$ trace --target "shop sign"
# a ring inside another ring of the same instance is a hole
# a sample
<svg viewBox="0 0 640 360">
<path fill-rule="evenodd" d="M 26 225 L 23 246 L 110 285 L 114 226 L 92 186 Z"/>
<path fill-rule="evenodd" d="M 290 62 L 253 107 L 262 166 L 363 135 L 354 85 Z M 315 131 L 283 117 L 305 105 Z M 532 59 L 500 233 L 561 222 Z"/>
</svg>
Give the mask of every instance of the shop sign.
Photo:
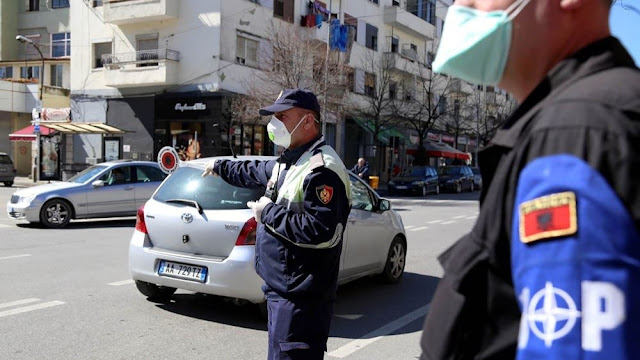
<svg viewBox="0 0 640 360">
<path fill-rule="evenodd" d="M 42 121 L 53 121 L 57 122 L 64 121 L 70 121 L 70 115 L 71 113 L 70 108 L 42 108 Z"/>
<path fill-rule="evenodd" d="M 206 110 L 206 104 L 199 102 L 197 103 L 192 104 L 194 105 L 188 105 L 187 103 L 181 104 L 183 103 L 176 103 L 174 107 L 174 110 L 182 112 L 187 111 L 193 111 Z"/>
</svg>

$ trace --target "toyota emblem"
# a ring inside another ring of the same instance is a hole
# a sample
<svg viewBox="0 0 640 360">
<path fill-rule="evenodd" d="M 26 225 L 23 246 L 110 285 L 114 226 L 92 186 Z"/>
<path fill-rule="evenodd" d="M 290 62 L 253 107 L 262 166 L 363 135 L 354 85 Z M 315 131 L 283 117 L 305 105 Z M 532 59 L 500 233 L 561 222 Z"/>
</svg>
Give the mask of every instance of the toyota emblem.
<svg viewBox="0 0 640 360">
<path fill-rule="evenodd" d="M 183 213 L 181 217 L 182 221 L 186 223 L 191 223 L 193 220 L 193 215 L 189 213 Z"/>
</svg>

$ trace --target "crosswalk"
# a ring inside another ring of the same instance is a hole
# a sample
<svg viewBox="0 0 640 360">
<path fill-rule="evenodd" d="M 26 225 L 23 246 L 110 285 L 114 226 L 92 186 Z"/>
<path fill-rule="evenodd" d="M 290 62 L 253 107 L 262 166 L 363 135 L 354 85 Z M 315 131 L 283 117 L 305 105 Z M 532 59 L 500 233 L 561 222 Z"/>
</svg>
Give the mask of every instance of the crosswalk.
<svg viewBox="0 0 640 360">
<path fill-rule="evenodd" d="M 28 298 L 4 303 L 0 303 L 0 318 L 12 315 L 33 311 L 44 309 L 65 304 L 65 302 L 59 301 L 57 300 L 45 302 L 40 302 L 44 300 L 36 298 Z"/>
<path fill-rule="evenodd" d="M 405 225 L 405 230 L 412 232 L 422 231 L 430 228 L 428 226 L 424 226 L 424 224 L 433 225 L 448 225 L 456 223 L 459 221 L 469 220 L 473 220 L 477 218 L 478 214 L 476 213 L 472 215 L 461 215 L 453 217 L 449 219 L 439 219 L 428 221 L 422 224 L 416 225 Z"/>
</svg>

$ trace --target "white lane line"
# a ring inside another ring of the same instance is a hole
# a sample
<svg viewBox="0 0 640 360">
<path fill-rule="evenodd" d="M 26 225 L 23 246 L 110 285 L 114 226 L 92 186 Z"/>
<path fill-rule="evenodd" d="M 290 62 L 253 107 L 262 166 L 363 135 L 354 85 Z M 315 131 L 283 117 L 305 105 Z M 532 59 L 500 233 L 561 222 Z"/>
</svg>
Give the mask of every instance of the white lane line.
<svg viewBox="0 0 640 360">
<path fill-rule="evenodd" d="M 477 215 L 473 215 L 475 216 L 471 216 L 464 218 L 470 220 L 478 218 L 477 217 Z"/>
<path fill-rule="evenodd" d="M 420 231 L 426 229 L 428 229 L 428 227 L 418 227 L 416 228 L 411 229 L 408 231 Z"/>
<path fill-rule="evenodd" d="M 7 228 L 14 227 L 13 225 L 0 224 L 0 228 Z"/>
<path fill-rule="evenodd" d="M 458 216 L 452 218 L 454 219 L 460 219 L 465 217 L 464 214 L 463 216 Z"/>
<path fill-rule="evenodd" d="M 134 283 L 134 280 L 130 279 L 128 280 L 121 281 L 109 283 L 108 285 L 114 286 L 118 286 L 132 284 Z"/>
<path fill-rule="evenodd" d="M 445 220 L 435 220 L 427 223 L 431 224 L 438 223 L 439 223 Z"/>
<path fill-rule="evenodd" d="M 329 356 L 339 358 L 343 358 L 350 355 L 356 351 L 363 348 L 368 345 L 397 330 L 420 318 L 425 316 L 430 305 L 426 305 L 417 309 L 412 312 L 401 317 L 345 345 L 327 354 Z"/>
<path fill-rule="evenodd" d="M 42 309 L 59 305 L 61 305 L 65 304 L 64 302 L 60 301 L 53 301 L 49 302 L 39 304 L 23 307 L 10 310 L 7 310 L 0 312 L 0 317 L 8 316 L 26 312 Z"/>
<path fill-rule="evenodd" d="M 5 308 L 20 305 L 26 304 L 39 301 L 41 300 L 37 298 L 30 298 L 28 299 L 24 299 L 6 303 L 0 304 L 0 308 Z"/>
<path fill-rule="evenodd" d="M 23 254 L 19 255 L 16 255 L 4 257 L 0 257 L 0 260 L 3 260 L 16 258 L 27 257 L 31 256 L 31 254 Z"/>
<path fill-rule="evenodd" d="M 404 227 L 406 228 L 404 229 L 410 229 L 416 226 L 414 225 L 408 225 Z"/>
<path fill-rule="evenodd" d="M 454 223 L 457 221 L 445 221 L 447 222 L 442 222 L 443 225 Z"/>
</svg>

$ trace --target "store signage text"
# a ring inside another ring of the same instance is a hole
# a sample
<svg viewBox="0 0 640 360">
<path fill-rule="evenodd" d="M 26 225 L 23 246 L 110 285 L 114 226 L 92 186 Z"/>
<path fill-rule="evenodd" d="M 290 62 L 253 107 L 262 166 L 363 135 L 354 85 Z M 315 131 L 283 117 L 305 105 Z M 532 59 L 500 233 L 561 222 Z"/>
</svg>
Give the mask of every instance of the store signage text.
<svg viewBox="0 0 640 360">
<path fill-rule="evenodd" d="M 174 109 L 174 110 L 183 112 L 185 111 L 189 111 L 206 110 L 206 104 L 202 103 L 195 103 L 192 105 L 187 105 L 187 103 L 183 104 L 179 103 L 176 103 Z"/>
</svg>

